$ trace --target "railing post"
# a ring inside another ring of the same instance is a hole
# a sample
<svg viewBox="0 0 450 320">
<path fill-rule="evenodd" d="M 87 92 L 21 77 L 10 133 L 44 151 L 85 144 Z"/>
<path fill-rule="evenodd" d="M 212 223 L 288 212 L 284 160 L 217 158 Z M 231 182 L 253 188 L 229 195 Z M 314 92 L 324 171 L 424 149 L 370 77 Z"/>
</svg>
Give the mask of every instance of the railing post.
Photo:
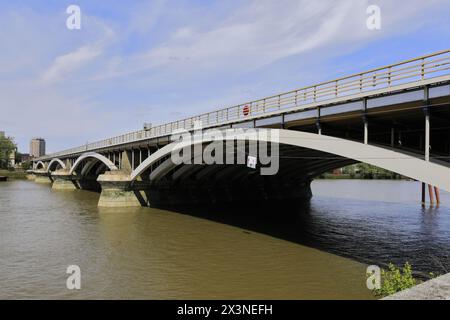
<svg viewBox="0 0 450 320">
<path fill-rule="evenodd" d="M 391 87 L 391 65 L 388 69 L 388 87 Z"/>
<path fill-rule="evenodd" d="M 363 74 L 360 74 L 360 81 L 359 79 L 360 85 L 360 92 L 364 91 L 363 90 Z"/>
<path fill-rule="evenodd" d="M 335 83 L 335 95 L 337 98 L 338 94 L 338 80 L 336 80 Z"/>
<path fill-rule="evenodd" d="M 317 88 L 318 87 L 314 86 L 313 93 L 313 101 L 316 102 L 316 92 Z"/>
</svg>

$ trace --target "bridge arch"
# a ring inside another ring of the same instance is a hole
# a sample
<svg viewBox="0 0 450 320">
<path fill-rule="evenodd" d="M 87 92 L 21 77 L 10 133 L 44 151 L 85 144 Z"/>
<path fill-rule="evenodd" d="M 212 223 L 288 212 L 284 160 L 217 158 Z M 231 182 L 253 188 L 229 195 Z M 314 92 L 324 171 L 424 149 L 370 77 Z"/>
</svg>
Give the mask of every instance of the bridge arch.
<svg viewBox="0 0 450 320">
<path fill-rule="evenodd" d="M 46 167 L 45 163 L 42 161 L 38 161 L 36 164 L 35 169 L 37 170 L 41 169 L 45 169 Z"/>
<path fill-rule="evenodd" d="M 258 141 L 264 141 L 286 146 L 297 147 L 317 153 L 312 155 L 330 161 L 325 161 L 321 165 L 318 161 L 309 167 L 301 168 L 299 174 L 308 176 L 312 178 L 328 170 L 359 162 L 367 163 L 435 186 L 450 192 L 450 168 L 444 165 L 422 160 L 420 155 L 405 154 L 396 150 L 370 145 L 335 137 L 291 130 L 277 129 L 268 129 L 277 134 L 267 135 L 263 134 L 255 137 L 247 136 L 229 128 L 227 138 L 236 140 L 243 139 Z M 174 142 L 160 149 L 145 160 L 131 173 L 130 179 L 134 181 L 150 167 L 170 156 L 172 151 L 176 151 L 185 146 L 194 144 Z M 154 177 L 160 178 L 161 174 L 169 171 L 170 164 L 165 160 L 163 168 L 155 173 Z M 201 140 L 194 143 L 201 144 L 213 141 L 209 136 Z M 172 163 L 172 170 L 178 166 Z"/>
<path fill-rule="evenodd" d="M 104 156 L 98 153 L 92 152 L 82 154 L 75 162 L 71 168 L 68 174 L 72 174 L 83 165 L 81 172 L 81 175 L 85 175 L 99 162 L 101 162 L 101 165 L 112 171 L 119 170 L 114 163 Z M 87 163 L 83 162 L 88 159 Z"/>
<path fill-rule="evenodd" d="M 66 166 L 63 161 L 58 158 L 55 158 L 51 160 L 47 167 L 47 172 L 50 172 L 55 170 L 59 167 L 63 169 L 66 169 Z"/>
</svg>

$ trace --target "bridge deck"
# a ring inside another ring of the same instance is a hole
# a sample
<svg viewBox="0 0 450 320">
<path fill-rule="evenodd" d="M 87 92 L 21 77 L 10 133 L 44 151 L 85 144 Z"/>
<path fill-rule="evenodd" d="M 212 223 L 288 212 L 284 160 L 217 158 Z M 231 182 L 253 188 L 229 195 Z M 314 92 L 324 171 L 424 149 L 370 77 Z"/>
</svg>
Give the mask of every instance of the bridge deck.
<svg viewBox="0 0 450 320">
<path fill-rule="evenodd" d="M 423 100 L 423 87 L 430 86 L 429 98 L 433 99 L 450 95 L 450 49 L 379 68 L 367 71 L 311 86 L 218 110 L 181 120 L 153 127 L 148 130 L 141 130 L 106 139 L 41 157 L 34 161 L 47 161 L 56 157 L 64 157 L 77 155 L 89 151 L 98 151 L 122 147 L 125 145 L 166 139 L 173 132 L 180 129 L 193 130 L 195 123 L 200 121 L 202 128 L 259 127 L 284 125 L 307 119 L 313 119 L 323 118 L 334 114 L 368 110 L 385 106 Z"/>
</svg>

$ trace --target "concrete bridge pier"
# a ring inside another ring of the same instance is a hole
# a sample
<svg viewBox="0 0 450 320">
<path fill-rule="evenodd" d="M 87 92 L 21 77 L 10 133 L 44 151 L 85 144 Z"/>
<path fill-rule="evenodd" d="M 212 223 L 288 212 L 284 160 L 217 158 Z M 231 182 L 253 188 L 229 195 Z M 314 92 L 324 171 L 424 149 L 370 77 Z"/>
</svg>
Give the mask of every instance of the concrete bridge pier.
<svg viewBox="0 0 450 320">
<path fill-rule="evenodd" d="M 29 180 L 35 180 L 36 178 L 36 176 L 33 171 L 29 170 L 28 169 L 26 177 L 28 181 Z"/>
<path fill-rule="evenodd" d="M 97 181 L 101 186 L 101 193 L 98 205 L 100 207 L 135 207 L 145 205 L 145 200 L 140 197 L 140 192 L 131 190 L 131 182 L 129 174 L 123 171 L 107 171 L 98 177 Z"/>
<path fill-rule="evenodd" d="M 58 170 L 52 173 L 51 172 L 51 176 L 53 181 L 52 189 L 59 190 L 74 190 L 79 189 L 79 186 L 77 180 L 77 176 L 74 175 L 69 173 L 69 170 Z"/>
<path fill-rule="evenodd" d="M 38 183 L 48 184 L 52 183 L 52 181 L 47 171 L 43 170 L 35 170 L 34 173 L 35 177 L 34 181 Z"/>
</svg>

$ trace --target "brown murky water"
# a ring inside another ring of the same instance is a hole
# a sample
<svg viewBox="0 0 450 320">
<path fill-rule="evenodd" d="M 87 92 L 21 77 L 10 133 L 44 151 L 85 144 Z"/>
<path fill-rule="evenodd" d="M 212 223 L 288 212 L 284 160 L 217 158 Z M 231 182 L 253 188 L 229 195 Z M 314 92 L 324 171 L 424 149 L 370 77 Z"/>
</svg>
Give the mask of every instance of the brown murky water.
<svg viewBox="0 0 450 320">
<path fill-rule="evenodd" d="M 305 210 L 291 216 L 278 211 L 270 215 L 251 212 L 245 218 L 240 211 L 229 214 L 211 212 L 197 216 L 149 208 L 121 209 L 100 209 L 96 206 L 98 194 L 82 191 L 68 192 L 54 191 L 48 186 L 26 181 L 0 183 L 0 298 L 78 299 L 82 298 L 155 299 L 216 299 L 373 299 L 365 284 L 365 263 L 377 262 L 378 255 L 363 254 L 375 245 L 373 241 L 383 239 L 386 235 L 375 233 L 375 238 L 365 248 L 362 231 L 365 224 L 370 225 L 373 215 L 368 212 L 368 222 L 361 218 L 361 210 L 353 201 L 343 197 L 339 200 L 320 197 L 324 190 L 332 190 L 337 186 L 318 181 L 315 187 L 317 195 Z M 77 264 L 81 269 L 81 290 L 70 291 L 66 287 L 66 267 Z M 385 262 L 397 249 L 380 246 L 375 250 L 383 256 L 380 262 Z M 406 204 L 393 205 L 393 216 L 400 207 L 413 216 Z M 370 207 L 375 211 L 382 209 L 363 203 L 361 207 Z M 294 227 L 293 219 L 300 222 L 301 227 Z M 391 228 L 387 225 L 380 225 L 382 229 Z"/>
</svg>

